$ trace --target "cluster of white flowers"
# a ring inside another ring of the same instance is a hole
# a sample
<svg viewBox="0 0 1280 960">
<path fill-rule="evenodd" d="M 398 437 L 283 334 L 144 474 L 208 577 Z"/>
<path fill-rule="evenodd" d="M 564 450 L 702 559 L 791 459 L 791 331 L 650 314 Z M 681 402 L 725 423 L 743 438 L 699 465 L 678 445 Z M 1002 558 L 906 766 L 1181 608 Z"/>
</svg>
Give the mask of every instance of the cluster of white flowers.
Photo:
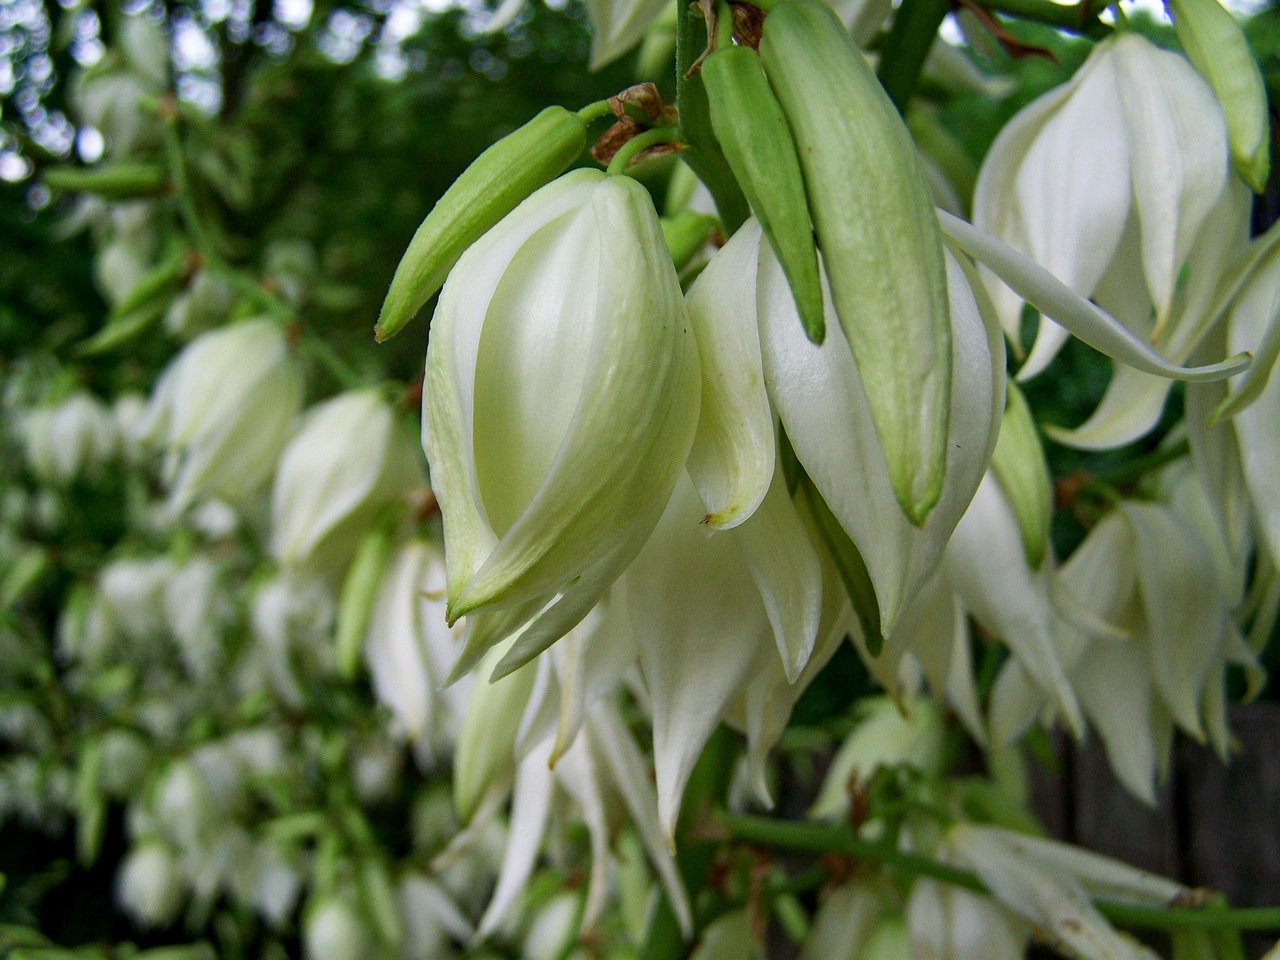
<svg viewBox="0 0 1280 960">
<path fill-rule="evenodd" d="M 109 807 L 122 808 L 129 849 L 118 869 L 117 901 L 139 927 L 200 926 L 227 902 L 275 933 L 294 927 L 310 960 L 447 957 L 493 939 L 521 944 L 525 956 L 591 956 L 579 934 L 607 928 L 611 902 L 633 949 L 665 914 L 703 960 L 759 956 L 760 886 L 708 920 L 681 845 L 726 839 L 694 772 L 724 726 L 742 736 L 719 792 L 735 810 L 771 808 L 778 788 L 775 754 L 801 698 L 848 644 L 883 692 L 850 703 L 808 818 L 921 874 L 865 866 L 832 882 L 810 920 L 804 958 L 1017 958 L 1034 935 L 1066 955 L 1141 960 L 1152 953 L 1110 926 L 1094 899 L 1155 908 L 1195 898 L 1184 886 L 1025 832 L 1025 796 L 1006 796 L 1007 817 L 978 815 L 948 783 L 949 743 L 963 730 L 997 769 L 1033 726 L 1098 736 L 1123 787 L 1153 806 L 1178 731 L 1228 757 L 1227 671 L 1261 686 L 1260 655 L 1280 609 L 1280 387 L 1269 376 L 1280 349 L 1280 230 L 1249 239 L 1249 194 L 1262 162 L 1240 105 L 1182 56 L 1122 30 L 1098 43 L 1072 79 L 1016 113 L 989 150 L 970 198 L 921 136 L 918 147 L 844 29 L 868 40 L 892 12 L 877 0 L 838 11 L 795 0 L 731 40 L 706 2 L 711 136 L 685 150 L 708 190 L 674 188 L 666 218 L 624 162 L 570 172 L 592 117 L 553 108 L 481 157 L 427 219 L 393 282 L 378 332 L 389 337 L 441 287 L 425 354 L 421 450 L 408 425 L 415 395 L 338 371 L 343 389 L 316 400 L 308 333 L 293 317 L 317 271 L 309 248 L 278 244 L 264 266 L 280 296 L 230 283 L 228 266 L 160 250 L 156 198 L 82 209 L 101 231 L 97 268 L 113 316 L 89 353 L 156 321 L 183 344 L 145 398 L 130 392 L 108 404 L 68 377 L 21 377 L 5 388 L 6 440 L 20 452 L 0 499 L 0 654 L 5 671 L 65 687 L 71 720 L 16 699 L 0 704 L 0 738 L 20 749 L 0 762 L 0 814 L 53 828 L 72 817 L 83 863 L 99 857 Z M 1085 424 L 1042 430 L 1056 444 L 1111 451 L 1155 434 L 1176 381 L 1185 380 L 1185 419 L 1153 445 L 1153 466 L 1112 491 L 1066 557 L 1050 535 L 1055 492 L 1027 382 L 1050 372 L 1070 333 L 1114 359 L 1115 375 Z M 129 18 L 130 55 L 82 86 L 83 109 L 123 156 L 159 136 L 116 108 L 167 82 L 146 24 Z M 597 64 L 672 33 L 651 3 L 589 3 Z M 717 85 L 737 75 L 771 98 L 787 131 L 762 162 L 739 132 L 765 136 Z M 707 244 L 707 222 L 711 196 L 720 204 L 726 236 Z M 84 504 L 109 495 L 120 516 L 85 519 Z M 47 639 L 28 610 L 56 597 Z M 1040 329 L 1024 356 L 1021 326 L 1033 311 Z M 72 741 L 75 763 L 35 762 Z M 723 144 L 723 170 L 704 165 L 708 144 Z M 937 49 L 929 67 L 941 76 L 956 51 Z"/>
</svg>

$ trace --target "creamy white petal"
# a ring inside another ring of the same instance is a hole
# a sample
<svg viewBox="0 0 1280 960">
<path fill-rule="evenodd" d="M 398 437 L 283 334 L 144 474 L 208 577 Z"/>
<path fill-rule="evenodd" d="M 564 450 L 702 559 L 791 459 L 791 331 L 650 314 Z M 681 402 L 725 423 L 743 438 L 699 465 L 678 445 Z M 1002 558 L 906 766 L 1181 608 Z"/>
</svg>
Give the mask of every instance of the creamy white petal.
<svg viewBox="0 0 1280 960">
<path fill-rule="evenodd" d="M 824 346 L 816 347 L 805 338 L 785 278 L 766 246 L 762 244 L 758 301 L 766 382 L 796 455 L 863 556 L 876 590 L 883 631 L 890 633 L 903 608 L 938 563 L 941 551 L 979 482 L 992 438 L 993 402 L 1003 408 L 1003 383 L 996 399 L 990 339 L 959 265 L 948 255 L 949 296 L 952 310 L 953 384 L 947 448 L 946 479 L 940 501 L 921 528 L 911 524 L 898 508 L 852 354 L 836 323 L 832 323 Z"/>
<path fill-rule="evenodd" d="M 625 575 L 626 601 L 631 612 L 632 628 L 651 702 L 660 820 L 669 840 L 673 835 L 683 790 L 690 771 L 730 700 L 745 685 L 762 656 L 777 657 L 767 615 L 755 584 L 730 533 L 707 536 L 700 526 L 701 502 L 687 477 L 678 484 L 672 501 L 649 542 Z"/>
<path fill-rule="evenodd" d="M 1079 339 L 1109 356 L 1143 372 L 1190 381 L 1220 379 L 1241 371 L 1248 365 L 1248 358 L 1236 357 L 1222 362 L 1189 368 L 1182 367 L 1163 358 L 1111 316 L 1071 290 L 1033 261 L 1010 247 L 942 211 L 937 211 L 943 233 L 968 254 L 982 262 L 1045 314 L 1069 329 Z"/>
<path fill-rule="evenodd" d="M 1083 730 L 1083 718 L 1059 656 L 1055 625 L 1047 582 L 1051 567 L 1034 572 L 1028 564 L 1017 522 L 993 474 L 987 474 L 947 548 L 944 561 L 948 579 L 961 598 L 967 611 L 989 630 L 1004 641 L 1063 712 L 1068 723 L 1077 734 Z"/>
<path fill-rule="evenodd" d="M 701 412 L 687 468 L 709 513 L 705 521 L 712 530 L 733 527 L 751 515 L 765 495 L 774 472 L 776 443 L 774 420 L 765 388 L 756 318 L 757 265 L 762 230 L 753 218 L 715 255 L 691 288 L 687 300 L 702 367 Z"/>
<path fill-rule="evenodd" d="M 1138 583 L 1148 630 L 1150 667 L 1156 688 L 1181 728 L 1203 742 L 1204 734 L 1199 714 L 1200 694 L 1212 666 L 1220 658 L 1229 606 L 1218 584 L 1211 557 L 1194 533 L 1166 508 L 1154 504 L 1126 503 L 1120 509 L 1133 532 L 1136 545 Z"/>
<path fill-rule="evenodd" d="M 590 737 L 599 748 L 594 751 L 608 767 L 614 781 L 632 817 L 632 821 L 663 884 L 669 902 L 686 937 L 690 936 L 693 928 L 692 911 L 688 896 L 667 844 L 658 816 L 657 804 L 650 777 L 650 769 L 613 706 L 601 703 L 591 709 Z"/>
<path fill-rule="evenodd" d="M 1197 233 L 1228 180 L 1229 164 L 1225 119 L 1210 87 L 1181 55 L 1162 50 L 1136 33 L 1115 36 L 1110 45 L 1117 76 L 1117 89 L 1133 152 L 1132 175 L 1135 202 L 1142 227 L 1142 250 L 1146 277 L 1159 316 L 1168 313 L 1179 273 Z"/>
<path fill-rule="evenodd" d="M 551 745 L 547 740 L 541 747 L 530 752 L 519 764 L 512 793 L 511 818 L 507 834 L 507 842 L 495 891 L 477 927 L 476 938 L 484 938 L 495 932 L 523 893 L 536 862 L 545 833 L 555 779 L 547 764 Z"/>
</svg>

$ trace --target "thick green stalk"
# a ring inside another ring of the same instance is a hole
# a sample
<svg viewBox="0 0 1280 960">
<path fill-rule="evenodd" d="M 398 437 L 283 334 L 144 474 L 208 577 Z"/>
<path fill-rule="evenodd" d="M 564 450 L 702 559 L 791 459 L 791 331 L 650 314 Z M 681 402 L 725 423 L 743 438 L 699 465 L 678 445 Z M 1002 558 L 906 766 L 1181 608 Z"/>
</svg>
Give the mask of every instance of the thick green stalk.
<svg viewBox="0 0 1280 960">
<path fill-rule="evenodd" d="M 908 102 L 919 80 L 925 59 L 937 36 L 938 31 L 950 8 L 949 0 L 905 0 L 899 8 L 883 46 L 877 75 L 899 113 L 904 113 Z"/>
<path fill-rule="evenodd" d="M 859 859 L 874 861 L 981 893 L 990 892 L 975 873 L 888 845 L 859 839 L 847 828 L 775 820 L 765 817 L 717 812 L 714 821 L 734 839 L 752 844 L 815 854 L 840 853 Z M 1232 908 L 1218 905 L 1151 907 L 1095 899 L 1097 909 L 1111 921 L 1131 927 L 1163 929 L 1189 929 L 1280 930 L 1280 907 Z"/>
</svg>

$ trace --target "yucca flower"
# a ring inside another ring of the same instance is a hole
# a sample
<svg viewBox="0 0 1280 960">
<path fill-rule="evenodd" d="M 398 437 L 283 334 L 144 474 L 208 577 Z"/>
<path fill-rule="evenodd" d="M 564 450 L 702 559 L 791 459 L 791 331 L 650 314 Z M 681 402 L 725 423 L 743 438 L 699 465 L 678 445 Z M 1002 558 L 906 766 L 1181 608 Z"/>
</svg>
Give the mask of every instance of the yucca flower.
<svg viewBox="0 0 1280 960">
<path fill-rule="evenodd" d="M 697 353 L 678 283 L 649 194 L 631 178 L 582 169 L 565 175 L 532 195 L 463 254 L 448 278 L 436 308 L 427 356 L 422 435 L 445 526 L 449 620 L 469 616 L 469 642 L 454 674 L 465 672 L 496 642 L 531 621 L 499 671 L 512 669 L 555 642 L 584 617 L 640 550 L 665 508 L 692 443 L 699 394 Z"/>
</svg>

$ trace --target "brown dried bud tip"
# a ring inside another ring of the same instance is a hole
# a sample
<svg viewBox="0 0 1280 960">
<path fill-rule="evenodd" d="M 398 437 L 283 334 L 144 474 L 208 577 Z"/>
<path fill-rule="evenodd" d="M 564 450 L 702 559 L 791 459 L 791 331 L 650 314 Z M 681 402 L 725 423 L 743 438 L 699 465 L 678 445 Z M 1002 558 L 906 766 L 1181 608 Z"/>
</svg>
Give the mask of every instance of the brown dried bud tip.
<svg viewBox="0 0 1280 960">
<path fill-rule="evenodd" d="M 753 49 L 758 49 L 761 38 L 765 14 L 761 8 L 747 3 L 729 2 L 732 13 L 734 35 L 740 44 L 749 46 Z"/>
<path fill-rule="evenodd" d="M 602 166 L 608 166 L 616 153 L 628 142 L 636 136 L 646 131 L 647 127 L 625 115 L 604 132 L 590 150 L 591 157 Z M 644 149 L 631 160 L 628 166 L 661 156 L 677 152 L 684 147 L 681 143 L 662 143 Z"/>
<path fill-rule="evenodd" d="M 675 109 L 665 105 L 657 88 L 653 83 L 646 82 L 632 86 L 610 98 L 608 102 L 611 109 L 619 121 L 630 119 L 643 127 L 648 127 L 675 124 L 678 115 Z"/>
</svg>

